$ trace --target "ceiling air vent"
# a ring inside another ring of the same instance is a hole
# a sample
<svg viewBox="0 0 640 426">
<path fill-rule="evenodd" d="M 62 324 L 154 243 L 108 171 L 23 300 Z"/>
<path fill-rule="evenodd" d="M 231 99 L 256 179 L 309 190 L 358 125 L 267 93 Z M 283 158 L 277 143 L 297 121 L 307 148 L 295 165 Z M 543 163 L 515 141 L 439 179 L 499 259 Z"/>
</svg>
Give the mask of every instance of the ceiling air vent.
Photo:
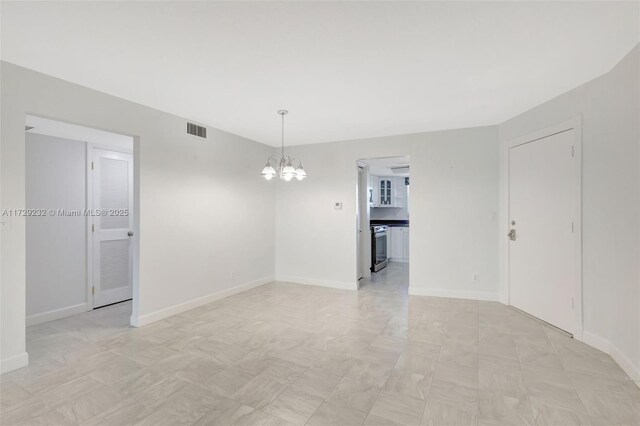
<svg viewBox="0 0 640 426">
<path fill-rule="evenodd" d="M 207 130 L 206 127 L 200 126 L 193 123 L 188 122 L 187 125 L 187 133 L 198 137 L 205 138 L 206 138 L 206 134 Z"/>
</svg>

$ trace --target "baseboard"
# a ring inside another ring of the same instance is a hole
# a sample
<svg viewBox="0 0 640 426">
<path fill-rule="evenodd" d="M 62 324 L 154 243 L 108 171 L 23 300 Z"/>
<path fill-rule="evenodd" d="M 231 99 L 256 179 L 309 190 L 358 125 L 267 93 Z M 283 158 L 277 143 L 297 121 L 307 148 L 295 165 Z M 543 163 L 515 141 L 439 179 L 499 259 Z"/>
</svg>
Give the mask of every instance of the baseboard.
<svg viewBox="0 0 640 426">
<path fill-rule="evenodd" d="M 499 296 L 497 292 L 474 291 L 466 290 L 436 289 L 434 288 L 418 287 L 409 286 L 409 295 L 440 297 L 462 299 L 466 299 L 486 301 L 499 301 Z"/>
<path fill-rule="evenodd" d="M 277 281 L 296 283 L 296 284 L 311 285 L 332 288 L 346 290 L 357 290 L 357 283 L 354 279 L 353 283 L 334 281 L 308 278 L 292 276 L 278 276 Z"/>
<path fill-rule="evenodd" d="M 269 276 L 245 283 L 223 290 L 201 297 L 166 308 L 134 318 L 133 315 L 130 320 L 130 324 L 135 327 L 141 327 L 163 319 L 195 308 L 254 288 L 268 283 L 274 281 L 274 276 Z"/>
<path fill-rule="evenodd" d="M 27 366 L 29 357 L 27 352 L 24 352 L 17 355 L 4 359 L 0 361 L 0 374 L 3 374 Z"/>
<path fill-rule="evenodd" d="M 610 355 L 613 359 L 634 382 L 640 388 L 640 369 L 633 364 L 621 351 L 608 340 L 588 331 L 584 330 L 582 334 L 582 341 L 585 343 Z"/>
<path fill-rule="evenodd" d="M 78 314 L 83 313 L 87 311 L 87 303 L 79 304 L 67 307 L 36 314 L 26 317 L 26 326 L 30 326 L 39 324 L 67 317 Z"/>
</svg>

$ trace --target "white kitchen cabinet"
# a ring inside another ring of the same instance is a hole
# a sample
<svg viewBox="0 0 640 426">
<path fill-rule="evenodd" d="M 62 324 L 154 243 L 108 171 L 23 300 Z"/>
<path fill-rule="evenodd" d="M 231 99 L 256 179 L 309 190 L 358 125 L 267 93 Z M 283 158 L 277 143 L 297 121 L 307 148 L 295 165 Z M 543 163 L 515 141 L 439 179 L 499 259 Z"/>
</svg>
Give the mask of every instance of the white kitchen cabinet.
<svg viewBox="0 0 640 426">
<path fill-rule="evenodd" d="M 369 189 L 369 203 L 370 207 L 392 207 L 401 208 L 406 206 L 407 202 L 407 189 L 405 183 L 405 178 L 400 176 L 379 176 L 371 175 L 371 186 Z"/>
<path fill-rule="evenodd" d="M 390 240 L 388 256 L 391 261 L 404 262 L 409 262 L 409 227 L 389 227 L 389 240 Z"/>
<path fill-rule="evenodd" d="M 405 207 L 407 203 L 407 188 L 405 184 L 405 177 L 400 176 L 392 177 L 393 187 L 393 200 L 392 205 L 395 207 Z"/>
<path fill-rule="evenodd" d="M 380 182 L 378 176 L 374 176 L 372 175 L 370 180 L 371 182 L 371 186 L 369 189 L 369 207 L 379 207 L 380 205 L 379 186 Z"/>
<path fill-rule="evenodd" d="M 379 207 L 393 207 L 394 199 L 394 192 L 395 188 L 393 178 L 387 177 L 383 177 L 378 179 Z"/>
</svg>

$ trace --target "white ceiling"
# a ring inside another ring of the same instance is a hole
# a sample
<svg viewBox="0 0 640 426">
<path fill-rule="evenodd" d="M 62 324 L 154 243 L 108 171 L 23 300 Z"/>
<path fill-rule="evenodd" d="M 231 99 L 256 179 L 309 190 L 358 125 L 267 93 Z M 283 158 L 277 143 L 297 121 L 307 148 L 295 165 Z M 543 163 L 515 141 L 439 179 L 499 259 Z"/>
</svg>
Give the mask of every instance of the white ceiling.
<svg viewBox="0 0 640 426">
<path fill-rule="evenodd" d="M 2 59 L 272 145 L 279 144 L 280 125 L 276 110 L 287 107 L 287 144 L 300 144 L 496 124 L 609 71 L 640 39 L 638 2 L 189 2 L 2 2 Z"/>
</svg>

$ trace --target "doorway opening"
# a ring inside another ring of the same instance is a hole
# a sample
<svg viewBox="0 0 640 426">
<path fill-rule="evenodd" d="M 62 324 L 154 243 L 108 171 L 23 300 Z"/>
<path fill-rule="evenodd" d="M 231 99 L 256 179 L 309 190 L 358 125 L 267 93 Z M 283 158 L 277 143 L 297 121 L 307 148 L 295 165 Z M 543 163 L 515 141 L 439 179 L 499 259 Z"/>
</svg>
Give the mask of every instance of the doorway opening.
<svg viewBox="0 0 640 426">
<path fill-rule="evenodd" d="M 362 159 L 357 161 L 358 178 L 357 193 L 357 229 L 358 289 L 364 291 L 379 291 L 408 294 L 409 282 L 409 260 L 410 222 L 409 218 L 410 198 L 410 162 L 409 156 Z"/>
<path fill-rule="evenodd" d="M 47 341 L 33 342 L 30 336 L 42 336 L 36 329 L 50 327 L 59 331 L 70 327 L 87 330 L 99 329 L 102 334 L 129 325 L 132 310 L 134 274 L 134 224 L 133 137 L 29 115 L 25 118 L 26 208 L 29 213 L 26 218 L 26 305 L 27 345 L 38 352 L 48 348 Z M 100 313 L 90 312 L 98 308 L 103 308 Z"/>
</svg>

